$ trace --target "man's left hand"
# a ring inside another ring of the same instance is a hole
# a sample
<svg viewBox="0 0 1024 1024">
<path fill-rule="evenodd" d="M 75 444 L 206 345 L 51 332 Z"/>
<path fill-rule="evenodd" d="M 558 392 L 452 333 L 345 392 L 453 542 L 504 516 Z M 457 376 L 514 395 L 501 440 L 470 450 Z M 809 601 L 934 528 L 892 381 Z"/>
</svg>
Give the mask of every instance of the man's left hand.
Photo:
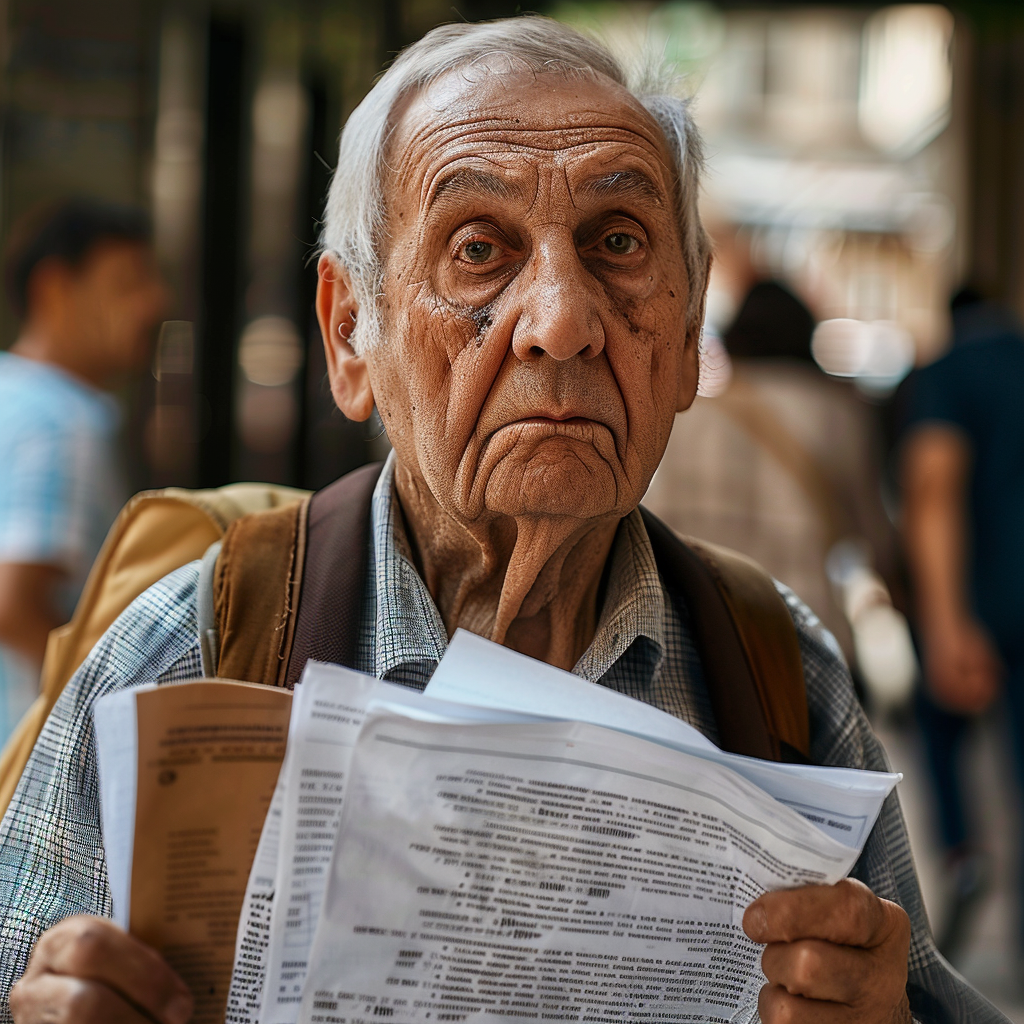
<svg viewBox="0 0 1024 1024">
<path fill-rule="evenodd" d="M 911 929 L 908 915 L 897 904 L 878 898 L 861 882 L 846 878 L 833 886 L 811 886 L 765 893 L 747 908 L 742 927 L 753 941 L 766 944 L 761 965 L 768 982 L 759 994 L 759 1013 L 763 1024 L 912 1024 L 906 990 Z"/>
</svg>

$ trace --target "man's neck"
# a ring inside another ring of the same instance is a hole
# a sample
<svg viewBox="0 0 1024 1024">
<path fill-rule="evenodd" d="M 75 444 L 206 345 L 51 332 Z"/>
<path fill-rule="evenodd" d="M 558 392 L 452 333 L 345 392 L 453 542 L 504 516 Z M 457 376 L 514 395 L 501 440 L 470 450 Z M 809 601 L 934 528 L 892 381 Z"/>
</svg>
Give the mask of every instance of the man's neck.
<svg viewBox="0 0 1024 1024">
<path fill-rule="evenodd" d="M 462 522 L 441 508 L 421 478 L 403 469 L 396 463 L 396 486 L 413 556 L 450 635 L 460 626 L 560 668 L 571 669 L 590 645 L 597 627 L 601 581 L 619 520 L 582 521 L 565 517 L 524 517 L 490 516 L 484 521 Z"/>
<path fill-rule="evenodd" d="M 109 383 L 104 374 L 87 360 L 76 358 L 76 346 L 64 344 L 48 330 L 31 324 L 25 327 L 9 350 L 15 354 L 30 360 L 54 366 L 95 388 L 104 389 Z"/>
</svg>

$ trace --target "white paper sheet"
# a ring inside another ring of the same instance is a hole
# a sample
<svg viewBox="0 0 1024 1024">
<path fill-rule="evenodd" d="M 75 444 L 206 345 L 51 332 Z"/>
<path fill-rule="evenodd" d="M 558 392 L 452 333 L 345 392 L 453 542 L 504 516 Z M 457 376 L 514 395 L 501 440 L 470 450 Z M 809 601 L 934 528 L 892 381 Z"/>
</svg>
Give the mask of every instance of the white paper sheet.
<svg viewBox="0 0 1024 1024">
<path fill-rule="evenodd" d="M 318 916 L 335 839 L 351 751 L 363 722 L 366 704 L 378 681 L 374 678 L 340 666 L 309 662 L 295 691 L 290 731 L 287 773 L 282 772 L 284 796 L 282 803 L 281 829 L 260 1020 L 264 1024 L 295 1024 L 305 976 L 307 958 Z"/>
<path fill-rule="evenodd" d="M 716 749 L 712 743 L 691 725 L 650 705 L 524 655 L 462 629 L 457 629 L 425 692 L 428 696 L 469 705 L 526 711 L 553 718 L 602 724 L 649 739 L 685 745 L 694 749 Z"/>
<path fill-rule="evenodd" d="M 275 799 L 280 817 L 268 816 L 243 913 L 252 915 L 248 940 L 241 929 L 227 1024 L 297 1024 L 302 996 L 314 990 L 307 976 L 314 928 L 333 928 L 320 912 L 331 873 L 326 869 L 332 857 L 335 866 L 359 830 L 346 830 L 337 841 L 341 813 L 348 816 L 350 761 L 364 718 L 443 728 L 515 725 L 549 729 L 589 728 L 566 720 L 581 717 L 598 726 L 611 726 L 615 733 L 598 728 L 608 751 L 619 757 L 636 744 L 659 751 L 654 760 L 676 768 L 698 757 L 705 773 L 737 771 L 761 819 L 794 815 L 755 786 L 759 785 L 815 821 L 815 844 L 840 842 L 840 878 L 853 863 L 885 797 L 899 777 L 859 771 L 770 764 L 723 753 L 685 723 L 633 699 L 582 680 L 460 631 L 425 694 L 379 681 L 343 668 L 311 662 L 295 694 L 289 740 L 289 753 Z M 378 858 L 366 866 L 365 883 L 386 893 L 386 900 L 416 908 L 416 898 L 387 882 L 396 877 L 378 839 Z M 394 800 L 416 802 L 407 794 L 431 781 L 424 777 L 398 779 Z M 386 1016 L 389 1003 L 370 1000 L 363 1009 L 366 1018 Z M 310 1010 L 303 1020 L 338 1020 L 335 1013 Z M 620 732 L 624 725 L 629 732 L 648 730 L 656 744 Z M 754 896 L 746 892 L 730 911 L 735 916 Z M 243 983 L 265 977 L 262 995 Z M 429 792 L 419 794 L 424 808 L 432 811 Z M 549 781 L 555 786 L 565 768 L 563 762 Z M 818 872 L 819 880 L 832 879 L 832 869 Z M 775 877 L 762 880 L 766 886 L 780 884 Z"/>
<path fill-rule="evenodd" d="M 863 846 L 885 798 L 903 776 L 897 774 L 828 767 L 782 764 L 743 757 L 719 750 L 690 725 L 647 704 L 529 658 L 463 630 L 457 631 L 426 690 L 426 695 L 448 701 L 569 720 L 579 720 L 623 731 L 701 756 L 732 769 L 794 809 L 836 839 L 855 849 Z"/>
<path fill-rule="evenodd" d="M 323 911 L 312 950 L 300 1022 L 387 1020 L 400 1024 L 444 1020 L 475 1022 L 510 1016 L 523 1019 L 720 1021 L 750 1019 L 763 980 L 758 967 L 761 948 L 746 938 L 739 926 L 744 908 L 765 889 L 839 880 L 852 867 L 858 852 L 836 841 L 738 775 L 711 761 L 603 728 L 576 722 L 447 725 L 374 712 L 357 740 Z"/>
<path fill-rule="evenodd" d="M 348 763 L 362 717 L 367 708 L 391 710 L 427 721 L 525 722 L 542 720 L 535 716 L 460 705 L 429 699 L 419 692 L 339 667 L 310 661 L 295 691 L 289 735 L 289 751 L 258 848 L 240 920 L 226 1024 L 292 1024 L 297 1019 L 305 966 L 317 915 L 327 883 L 327 870 L 338 822 L 337 809 L 343 797 Z M 323 801 L 317 837 L 311 841 L 299 822 L 302 797 Z M 316 773 L 313 780 L 331 780 L 329 795 L 303 788 L 302 771 Z M 275 907 L 276 893 L 290 894 L 290 902 L 283 895 Z M 300 759 L 293 769 L 292 756 Z"/>
<path fill-rule="evenodd" d="M 101 825 L 113 911 L 113 922 L 127 930 L 130 910 L 131 873 L 134 847 L 138 750 L 138 733 L 136 709 L 136 694 L 143 690 L 155 688 L 156 683 L 108 694 L 97 701 L 93 712 L 100 790 Z"/>
</svg>

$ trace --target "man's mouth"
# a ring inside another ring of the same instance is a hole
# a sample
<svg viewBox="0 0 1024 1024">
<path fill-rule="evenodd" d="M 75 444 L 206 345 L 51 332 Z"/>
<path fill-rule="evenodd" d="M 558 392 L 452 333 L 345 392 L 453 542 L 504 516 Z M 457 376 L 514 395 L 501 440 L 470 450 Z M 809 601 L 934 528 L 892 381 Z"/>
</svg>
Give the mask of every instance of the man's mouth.
<svg viewBox="0 0 1024 1024">
<path fill-rule="evenodd" d="M 571 414 L 565 415 L 535 415 L 511 422 L 507 426 L 524 425 L 529 426 L 533 425 L 544 426 L 549 426 L 554 424 L 572 426 L 588 425 L 594 423 L 592 419 Z"/>
<path fill-rule="evenodd" d="M 561 438 L 594 443 L 596 434 L 608 429 L 602 422 L 589 417 L 569 414 L 564 416 L 557 414 L 536 414 L 507 422 L 496 429 L 489 440 L 495 440 L 499 437 L 517 437 L 534 441 Z"/>
</svg>

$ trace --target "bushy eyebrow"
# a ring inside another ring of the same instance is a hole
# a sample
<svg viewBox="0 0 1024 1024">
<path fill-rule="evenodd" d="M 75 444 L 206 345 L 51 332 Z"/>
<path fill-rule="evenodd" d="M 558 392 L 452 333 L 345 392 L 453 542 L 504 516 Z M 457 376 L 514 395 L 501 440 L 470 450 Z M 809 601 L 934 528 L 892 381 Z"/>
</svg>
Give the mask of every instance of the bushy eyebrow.
<svg viewBox="0 0 1024 1024">
<path fill-rule="evenodd" d="M 660 206 L 664 205 L 664 196 L 662 191 L 654 181 L 642 172 L 633 170 L 614 172 L 603 176 L 587 178 L 575 185 L 572 191 L 578 196 L 585 196 L 598 199 L 616 198 L 620 197 L 644 201 Z"/>
<path fill-rule="evenodd" d="M 480 169 L 463 167 L 441 176 L 434 185 L 432 195 L 429 196 L 427 206 L 431 207 L 446 195 L 453 195 L 461 198 L 476 197 L 485 197 L 511 201 L 522 199 L 523 192 L 520 186 L 499 175 Z"/>
</svg>

